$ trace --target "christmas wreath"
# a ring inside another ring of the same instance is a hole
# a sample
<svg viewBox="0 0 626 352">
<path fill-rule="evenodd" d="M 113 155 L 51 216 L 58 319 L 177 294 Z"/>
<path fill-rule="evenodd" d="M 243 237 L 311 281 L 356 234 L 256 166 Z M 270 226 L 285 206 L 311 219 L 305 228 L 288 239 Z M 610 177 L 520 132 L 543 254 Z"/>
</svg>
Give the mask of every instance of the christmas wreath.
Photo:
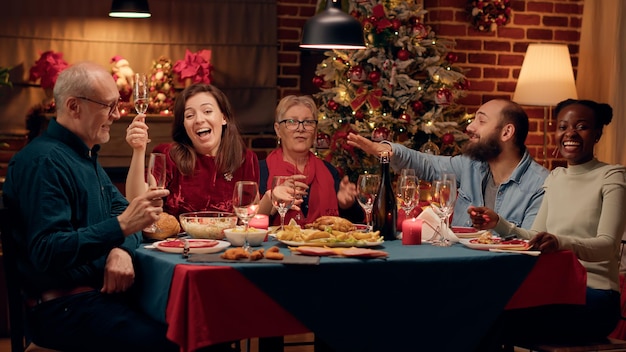
<svg viewBox="0 0 626 352">
<path fill-rule="evenodd" d="M 483 0 L 470 0 L 467 7 L 471 17 L 472 26 L 478 31 L 491 32 L 495 31 L 498 27 L 507 24 L 510 20 L 511 11 L 510 6 L 510 0 L 495 0 L 491 1 Z"/>
</svg>

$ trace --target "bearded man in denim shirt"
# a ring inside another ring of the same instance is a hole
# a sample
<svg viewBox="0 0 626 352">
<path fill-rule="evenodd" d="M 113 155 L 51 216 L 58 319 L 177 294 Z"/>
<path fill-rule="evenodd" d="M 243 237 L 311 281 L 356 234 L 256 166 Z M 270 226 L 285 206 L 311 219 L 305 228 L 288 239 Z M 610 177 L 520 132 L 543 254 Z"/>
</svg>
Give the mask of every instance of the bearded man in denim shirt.
<svg viewBox="0 0 626 352">
<path fill-rule="evenodd" d="M 473 226 L 467 210 L 470 205 L 490 207 L 503 217 L 517 226 L 528 229 L 534 221 L 543 197 L 542 184 L 550 172 L 533 160 L 524 144 L 529 128 L 528 116 L 518 104 L 507 100 L 495 99 L 484 104 L 477 110 L 474 120 L 467 126 L 466 131 L 470 138 L 464 146 L 462 155 L 452 156 L 439 156 L 422 153 L 408 148 L 402 145 L 388 142 L 375 143 L 361 136 L 354 134 L 348 135 L 348 144 L 360 148 L 370 155 L 378 155 L 383 151 L 392 151 L 391 167 L 396 171 L 404 168 L 415 169 L 419 178 L 428 181 L 436 180 L 444 173 L 453 173 L 457 181 L 458 197 L 455 205 L 452 226 Z"/>
</svg>

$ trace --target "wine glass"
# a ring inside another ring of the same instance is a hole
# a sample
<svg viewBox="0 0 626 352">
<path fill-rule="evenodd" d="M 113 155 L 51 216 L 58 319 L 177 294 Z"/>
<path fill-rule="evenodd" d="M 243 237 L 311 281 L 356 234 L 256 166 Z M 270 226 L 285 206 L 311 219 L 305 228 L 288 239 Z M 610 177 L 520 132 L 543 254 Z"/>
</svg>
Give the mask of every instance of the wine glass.
<svg viewBox="0 0 626 352">
<path fill-rule="evenodd" d="M 151 153 L 149 157 L 148 164 L 146 171 L 146 180 L 149 190 L 161 189 L 165 189 L 166 177 L 166 155 L 162 153 Z M 157 233 L 159 230 L 156 225 L 156 223 L 154 223 L 148 227 L 143 230 L 146 232 L 153 233 Z"/>
<path fill-rule="evenodd" d="M 419 202 L 419 184 L 417 176 L 412 176 L 400 176 L 397 183 L 397 197 L 399 201 L 400 206 L 404 211 L 407 219 L 411 211 L 416 207 Z"/>
<path fill-rule="evenodd" d="M 449 217 L 453 210 L 456 199 L 456 185 L 450 180 L 437 180 L 433 182 L 431 190 L 431 205 L 436 214 L 438 215 L 441 221 L 438 229 L 435 234 L 438 235 L 439 239 L 433 239 L 432 244 L 436 246 L 449 246 L 452 244 L 446 236 L 446 232 L 448 229 L 445 223 Z"/>
<path fill-rule="evenodd" d="M 281 230 L 284 230 L 284 221 L 286 213 L 293 205 L 295 201 L 295 183 L 292 177 L 288 176 L 274 176 L 272 182 L 271 198 L 272 204 L 279 214 L 281 218 Z"/>
<path fill-rule="evenodd" d="M 147 110 L 149 101 L 148 100 L 148 89 L 147 78 L 145 74 L 136 73 L 134 77 L 133 88 L 133 93 L 134 105 L 135 109 L 138 114 L 145 114 Z"/>
<path fill-rule="evenodd" d="M 415 169 L 402 168 L 401 171 L 400 176 L 416 176 Z"/>
<path fill-rule="evenodd" d="M 234 187 L 232 201 L 234 210 L 236 215 L 244 224 L 244 242 L 243 249 L 250 252 L 250 246 L 248 240 L 248 221 L 257 214 L 259 203 L 259 188 L 257 183 L 253 181 L 237 181 Z"/>
<path fill-rule="evenodd" d="M 451 187 L 454 189 L 451 194 L 455 197 L 451 200 L 451 207 L 449 211 L 446 216 L 446 226 L 450 229 L 451 229 L 450 224 L 450 219 L 453 213 L 457 195 L 458 195 L 457 188 L 456 178 L 455 174 L 451 173 L 443 173 L 441 177 L 442 181 L 450 181 L 451 183 Z"/>
<path fill-rule="evenodd" d="M 365 212 L 366 215 L 367 231 L 370 232 L 372 231 L 372 210 L 376 196 L 380 186 L 380 176 L 371 174 L 363 174 L 359 176 L 357 183 L 357 200 Z"/>
</svg>

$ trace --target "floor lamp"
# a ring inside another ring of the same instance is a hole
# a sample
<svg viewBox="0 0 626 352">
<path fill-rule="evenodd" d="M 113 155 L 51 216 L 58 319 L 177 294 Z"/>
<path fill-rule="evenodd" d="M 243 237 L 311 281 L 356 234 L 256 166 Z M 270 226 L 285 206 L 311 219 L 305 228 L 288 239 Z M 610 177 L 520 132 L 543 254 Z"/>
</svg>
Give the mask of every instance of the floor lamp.
<svg viewBox="0 0 626 352">
<path fill-rule="evenodd" d="M 548 121 L 552 119 L 548 115 L 548 109 L 551 115 L 551 107 L 568 98 L 577 99 L 577 94 L 568 46 L 564 44 L 529 44 L 524 59 L 513 97 L 513 101 L 521 105 L 544 106 L 543 164 L 547 164 L 547 135 Z"/>
</svg>

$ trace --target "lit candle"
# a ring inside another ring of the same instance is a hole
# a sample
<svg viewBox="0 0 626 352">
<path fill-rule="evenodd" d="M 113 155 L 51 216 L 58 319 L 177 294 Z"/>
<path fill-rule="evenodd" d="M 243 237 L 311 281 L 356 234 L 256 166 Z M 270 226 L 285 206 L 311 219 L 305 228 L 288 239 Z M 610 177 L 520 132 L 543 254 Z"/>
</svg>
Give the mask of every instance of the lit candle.
<svg viewBox="0 0 626 352">
<path fill-rule="evenodd" d="M 402 226 L 402 245 L 421 245 L 422 233 L 421 235 L 423 221 L 422 219 L 410 218 L 412 219 L 407 219 L 403 221 Z"/>
<path fill-rule="evenodd" d="M 268 229 L 269 223 L 269 217 L 266 215 L 260 214 L 258 214 L 249 220 L 249 226 L 252 227 L 259 229 Z"/>
</svg>

